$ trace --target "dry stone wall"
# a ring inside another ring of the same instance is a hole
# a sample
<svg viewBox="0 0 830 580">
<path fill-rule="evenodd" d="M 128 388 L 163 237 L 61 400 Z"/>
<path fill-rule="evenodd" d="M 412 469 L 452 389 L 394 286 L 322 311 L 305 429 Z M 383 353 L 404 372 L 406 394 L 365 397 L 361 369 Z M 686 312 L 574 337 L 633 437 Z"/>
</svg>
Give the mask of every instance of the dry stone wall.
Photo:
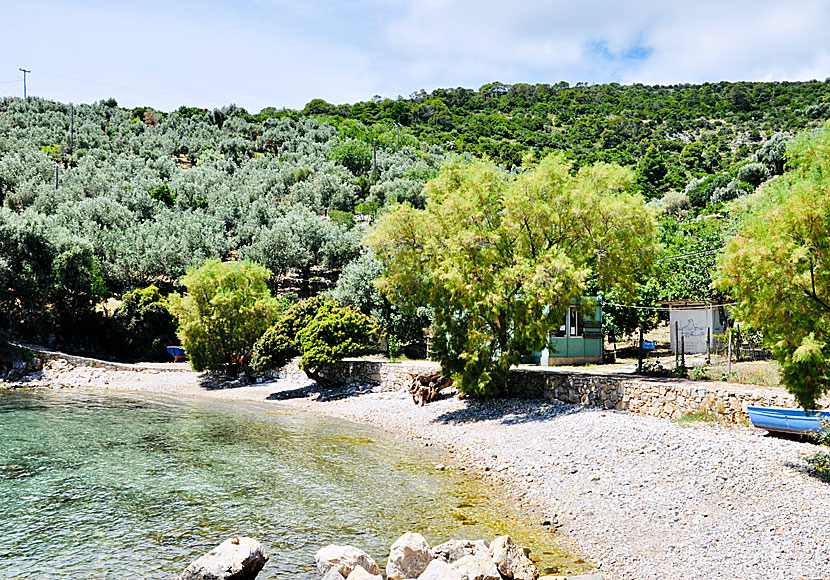
<svg viewBox="0 0 830 580">
<path fill-rule="evenodd" d="M 743 423 L 748 420 L 747 406 L 772 406 L 796 408 L 797 404 L 792 396 L 783 391 L 755 388 L 720 382 L 708 382 L 666 378 L 651 378 L 627 375 L 576 373 L 553 369 L 533 369 L 523 368 L 512 371 L 508 385 L 508 395 L 519 398 L 546 399 L 563 403 L 588 405 L 609 409 L 625 410 L 651 416 L 675 419 L 694 413 L 708 413 L 728 422 Z M 438 369 L 438 364 L 431 362 L 412 362 L 390 363 L 382 361 L 346 360 L 326 370 L 326 376 L 345 384 L 371 384 L 380 386 L 384 391 L 395 391 L 404 388 L 410 373 L 429 373 Z M 295 361 L 280 371 L 280 377 L 302 382 L 308 380 Z"/>
<path fill-rule="evenodd" d="M 677 419 L 692 413 L 709 413 L 729 422 L 742 423 L 748 419 L 747 406 L 774 406 L 794 408 L 798 405 L 792 396 L 782 391 L 746 390 L 728 383 L 693 381 L 678 379 L 637 377 L 630 375 L 607 375 L 572 373 L 551 370 L 519 369 L 511 374 L 508 389 L 510 395 L 522 398 L 544 398 L 565 403 L 590 405 L 610 409 L 619 409 L 659 417 Z"/>
</svg>

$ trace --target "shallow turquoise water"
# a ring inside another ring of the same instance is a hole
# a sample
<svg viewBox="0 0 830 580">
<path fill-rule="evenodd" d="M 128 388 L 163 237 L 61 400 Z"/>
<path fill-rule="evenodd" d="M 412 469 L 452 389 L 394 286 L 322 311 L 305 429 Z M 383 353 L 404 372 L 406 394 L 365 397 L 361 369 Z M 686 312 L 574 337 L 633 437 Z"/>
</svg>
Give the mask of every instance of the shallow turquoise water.
<svg viewBox="0 0 830 580">
<path fill-rule="evenodd" d="M 313 554 L 326 543 L 354 544 L 381 560 L 394 540 L 407 529 L 419 530 L 434 544 L 453 537 L 493 537 L 499 525 L 494 526 L 485 501 L 471 497 L 463 484 L 427 466 L 425 455 L 400 448 L 371 430 L 308 415 L 280 412 L 264 406 L 73 391 L 0 392 L 0 578 L 52 579 L 117 578 L 167 579 L 226 537 L 238 534 L 259 539 L 272 555 L 260 578 L 317 578 Z"/>
</svg>

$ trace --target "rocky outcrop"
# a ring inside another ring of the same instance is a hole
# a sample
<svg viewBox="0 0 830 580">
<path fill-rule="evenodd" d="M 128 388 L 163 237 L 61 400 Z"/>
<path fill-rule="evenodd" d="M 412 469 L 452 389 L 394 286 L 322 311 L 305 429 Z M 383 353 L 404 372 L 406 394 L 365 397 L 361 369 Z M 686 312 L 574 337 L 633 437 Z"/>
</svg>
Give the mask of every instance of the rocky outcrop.
<svg viewBox="0 0 830 580">
<path fill-rule="evenodd" d="M 367 572 L 372 575 L 380 575 L 380 569 L 374 559 L 365 552 L 357 548 L 350 546 L 341 546 L 332 544 L 325 547 L 318 551 L 315 556 L 315 560 L 319 573 L 324 576 L 332 569 L 336 570 L 343 578 L 348 578 L 349 576 L 356 567 L 361 567 Z"/>
<path fill-rule="evenodd" d="M 189 565 L 177 580 L 253 580 L 261 570 L 269 558 L 268 554 L 260 543 L 250 538 L 242 537 L 231 537 Z"/>
<path fill-rule="evenodd" d="M 433 555 L 425 538 L 420 533 L 406 532 L 391 547 L 386 569 L 388 580 L 402 580 L 418 578 L 433 560 Z"/>
<path fill-rule="evenodd" d="M 516 545 L 509 536 L 498 537 L 490 545 L 484 540 L 451 540 L 438 545 L 431 549 L 423 535 L 407 531 L 391 546 L 387 564 L 387 580 L 540 580 L 538 571 L 523 549 Z M 329 545 L 318 552 L 316 558 L 318 567 L 325 580 L 383 580 L 374 561 L 367 554 L 353 547 Z M 559 577 L 547 576 L 544 580 L 569 580 L 582 577 Z M 584 576 L 585 580 L 603 580 L 598 576 Z"/>
<path fill-rule="evenodd" d="M 517 546 L 509 536 L 500 536 L 491 542 L 489 553 L 491 558 L 495 563 L 500 573 L 507 578 L 514 580 L 537 580 L 539 576 L 538 570 L 521 548 Z"/>
</svg>

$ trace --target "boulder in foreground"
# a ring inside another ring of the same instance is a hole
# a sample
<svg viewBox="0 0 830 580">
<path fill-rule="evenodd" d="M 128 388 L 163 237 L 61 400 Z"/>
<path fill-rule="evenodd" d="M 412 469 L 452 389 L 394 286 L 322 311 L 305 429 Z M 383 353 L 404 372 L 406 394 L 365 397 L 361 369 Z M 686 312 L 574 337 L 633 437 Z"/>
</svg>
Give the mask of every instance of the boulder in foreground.
<svg viewBox="0 0 830 580">
<path fill-rule="evenodd" d="M 376 562 L 365 552 L 357 548 L 348 545 L 342 546 L 332 544 L 323 548 L 316 553 L 315 558 L 316 564 L 321 575 L 325 576 L 333 568 L 345 578 L 347 578 L 355 568 L 359 566 L 372 575 L 380 575 L 380 570 Z"/>
<path fill-rule="evenodd" d="M 258 574 L 268 560 L 269 556 L 263 546 L 255 540 L 245 537 L 232 537 L 191 563 L 178 578 L 178 580 L 253 580 Z"/>
<path fill-rule="evenodd" d="M 420 533 L 406 532 L 391 547 L 386 569 L 388 580 L 401 580 L 418 578 L 424 571 L 433 559 L 430 547 L 425 538 Z"/>
<path fill-rule="evenodd" d="M 522 549 L 508 536 L 501 536 L 493 540 L 490 546 L 490 556 L 495 563 L 500 573 L 507 578 L 514 580 L 537 580 L 539 576 L 538 571 L 532 561 L 527 557 Z"/>
</svg>

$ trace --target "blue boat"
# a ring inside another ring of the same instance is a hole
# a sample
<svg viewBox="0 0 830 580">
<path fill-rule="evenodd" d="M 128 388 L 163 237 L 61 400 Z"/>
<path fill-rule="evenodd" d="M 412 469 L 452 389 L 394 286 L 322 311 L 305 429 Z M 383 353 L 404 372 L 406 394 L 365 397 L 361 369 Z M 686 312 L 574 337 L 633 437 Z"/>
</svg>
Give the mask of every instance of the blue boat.
<svg viewBox="0 0 830 580">
<path fill-rule="evenodd" d="M 773 407 L 762 407 L 748 406 L 747 409 L 752 426 L 770 431 L 800 434 L 805 434 L 811 431 L 817 431 L 822 429 L 820 418 L 826 421 L 830 420 L 830 411 L 811 411 L 807 415 L 803 409 L 793 409 Z"/>
<path fill-rule="evenodd" d="M 174 357 L 174 362 L 180 362 L 186 360 L 187 356 L 185 351 L 182 347 L 178 346 L 167 346 L 166 349 L 169 354 Z"/>
</svg>

